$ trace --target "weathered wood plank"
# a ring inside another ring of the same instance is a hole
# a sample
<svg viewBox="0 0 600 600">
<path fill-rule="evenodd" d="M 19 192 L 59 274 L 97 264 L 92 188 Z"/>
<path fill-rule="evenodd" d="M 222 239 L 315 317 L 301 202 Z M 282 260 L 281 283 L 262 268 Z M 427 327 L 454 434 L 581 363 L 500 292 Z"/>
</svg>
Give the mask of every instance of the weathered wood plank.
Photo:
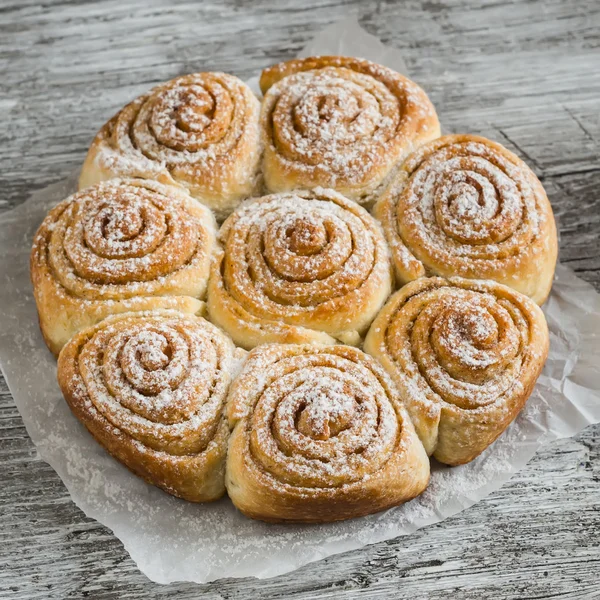
<svg viewBox="0 0 600 600">
<path fill-rule="evenodd" d="M 359 3 L 339 0 L 221 1 L 103 0 L 99 2 L 0 0 L 0 196 L 0 211 L 16 205 L 32 191 L 62 178 L 78 166 L 96 129 L 124 103 L 157 82 L 197 69 L 222 69 L 246 78 L 269 63 L 295 55 L 313 34 L 354 10 L 367 30 L 402 50 L 411 75 L 429 91 L 447 131 L 471 131 L 499 140 L 527 160 L 543 180 L 556 212 L 561 234 L 561 258 L 600 289 L 600 115 L 597 104 L 600 97 L 600 4 L 594 1 L 530 0 L 526 2 L 449 0 Z M 449 520 L 411 535 L 323 561 L 271 581 L 225 580 L 205 586 L 185 584 L 162 587 L 152 584 L 139 571 L 110 531 L 85 517 L 71 502 L 62 483 L 49 466 L 39 460 L 5 385 L 0 388 L 0 585 L 0 597 L 32 600 L 41 598 L 154 599 L 178 594 L 178 598 L 447 598 L 590 598 L 600 596 L 598 532 L 600 528 L 600 427 L 590 428 L 574 439 L 558 442 L 542 450 L 526 468 L 490 498 Z"/>
</svg>

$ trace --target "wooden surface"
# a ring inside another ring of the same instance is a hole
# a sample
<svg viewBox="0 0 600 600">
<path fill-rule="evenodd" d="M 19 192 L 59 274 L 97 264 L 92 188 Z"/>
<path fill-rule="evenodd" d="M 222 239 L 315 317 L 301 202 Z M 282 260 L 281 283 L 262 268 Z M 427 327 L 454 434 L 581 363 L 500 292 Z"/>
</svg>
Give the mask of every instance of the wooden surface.
<svg viewBox="0 0 600 600">
<path fill-rule="evenodd" d="M 555 210 L 561 233 L 561 258 L 600 290 L 600 3 L 596 0 L 461 1 L 345 2 L 338 0 L 173 2 L 168 0 L 107 0 L 103 2 L 0 0 L 0 207 L 3 211 L 23 201 L 30 192 L 63 178 L 79 165 L 96 129 L 124 103 L 157 82 L 194 70 L 221 69 L 245 78 L 272 62 L 294 56 L 317 31 L 355 11 L 365 29 L 402 50 L 411 76 L 428 90 L 446 130 L 479 133 L 500 141 L 523 157 L 542 179 Z M 224 580 L 205 586 L 182 584 L 162 587 L 147 581 L 109 530 L 87 518 L 73 505 L 63 484 L 49 466 L 39 460 L 6 387 L 2 383 L 0 399 L 0 598 L 24 599 L 110 599 L 359 598 L 600 598 L 600 427 L 590 428 L 577 437 L 548 446 L 504 488 L 460 515 L 406 537 L 334 557 L 273 580 Z"/>
</svg>

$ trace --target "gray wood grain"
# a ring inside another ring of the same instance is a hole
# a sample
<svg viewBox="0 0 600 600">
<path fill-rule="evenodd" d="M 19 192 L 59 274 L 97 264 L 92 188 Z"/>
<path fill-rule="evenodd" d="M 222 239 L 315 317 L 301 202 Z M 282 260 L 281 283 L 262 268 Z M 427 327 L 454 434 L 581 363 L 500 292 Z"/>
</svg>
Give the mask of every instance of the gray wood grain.
<svg viewBox="0 0 600 600">
<path fill-rule="evenodd" d="M 32 192 L 64 177 L 79 165 L 97 128 L 124 103 L 157 82 L 194 70 L 222 69 L 246 78 L 271 62 L 294 56 L 316 31 L 354 11 L 366 29 L 402 51 L 411 75 L 428 90 L 446 130 L 479 133 L 500 141 L 523 157 L 542 179 L 555 210 L 561 232 L 561 258 L 600 290 L 600 4 L 595 0 L 488 0 L 476 3 L 465 0 L 346 2 L 339 0 L 227 1 L 105 0 L 100 2 L 0 0 L 0 211 L 22 202 Z M 181 584 L 162 587 L 147 581 L 109 530 L 80 513 L 51 467 L 40 461 L 3 382 L 0 397 L 0 597 L 20 599 L 155 599 L 176 596 L 183 599 L 286 598 L 598 598 L 600 557 L 600 427 L 590 428 L 577 437 L 547 446 L 501 490 L 456 517 L 408 536 L 337 556 L 271 580 L 223 580 L 204 586 Z"/>
</svg>

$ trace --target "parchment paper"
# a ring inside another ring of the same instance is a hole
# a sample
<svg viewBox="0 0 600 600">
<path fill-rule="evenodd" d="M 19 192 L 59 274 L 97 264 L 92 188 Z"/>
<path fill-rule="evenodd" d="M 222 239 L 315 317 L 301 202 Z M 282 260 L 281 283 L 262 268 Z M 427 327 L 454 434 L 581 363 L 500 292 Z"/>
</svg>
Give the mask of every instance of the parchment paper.
<svg viewBox="0 0 600 600">
<path fill-rule="evenodd" d="M 243 518 L 226 498 L 211 505 L 196 505 L 180 501 L 141 481 L 110 457 L 72 416 L 57 387 L 54 360 L 41 341 L 28 273 L 28 259 L 32 236 L 49 207 L 75 190 L 75 175 L 65 181 L 34 194 L 30 200 L 0 218 L 0 253 L 3 271 L 0 289 L 0 365 L 38 454 L 57 471 L 77 505 L 88 515 L 112 529 L 143 572 L 155 582 L 189 581 L 204 582 L 225 577 L 273 577 L 327 556 L 402 535 L 455 514 L 497 489 L 530 459 L 542 443 L 573 435 L 600 418 L 600 295 L 565 266 L 558 265 L 552 295 L 544 308 L 551 333 L 550 355 L 543 374 L 523 412 L 499 440 L 471 464 L 451 469 L 434 464 L 430 488 L 420 497 L 403 506 L 379 514 L 342 523 L 319 526 L 273 526 Z M 406 72 L 398 51 L 386 47 L 365 32 L 352 19 L 326 29 L 304 50 L 304 54 L 323 53 L 363 56 Z"/>
</svg>

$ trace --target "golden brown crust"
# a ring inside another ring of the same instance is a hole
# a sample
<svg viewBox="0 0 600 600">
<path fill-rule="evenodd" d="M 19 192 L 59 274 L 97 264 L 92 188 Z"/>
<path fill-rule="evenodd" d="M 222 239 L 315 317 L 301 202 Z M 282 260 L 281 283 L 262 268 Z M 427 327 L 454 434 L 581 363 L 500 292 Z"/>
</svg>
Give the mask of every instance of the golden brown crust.
<svg viewBox="0 0 600 600">
<path fill-rule="evenodd" d="M 71 196 L 51 210 L 36 233 L 31 254 L 30 269 L 42 332 L 49 347 L 56 355 L 74 333 L 99 321 L 109 315 L 128 311 L 170 308 L 191 314 L 201 311 L 209 273 L 210 259 L 215 244 L 216 224 L 209 210 L 195 201 L 183 190 L 146 180 L 126 179 L 101 183 Z"/>
<path fill-rule="evenodd" d="M 357 349 L 345 346 L 285 345 L 266 345 L 252 350 L 241 374 L 232 387 L 228 399 L 228 416 L 232 432 L 226 470 L 226 486 L 231 500 L 246 516 L 272 522 L 329 522 L 361 516 L 389 508 L 413 498 L 424 490 L 429 480 L 429 461 L 391 380 L 377 362 Z"/>
<path fill-rule="evenodd" d="M 313 188 L 319 186 L 333 188 L 361 204 L 370 204 L 378 195 L 399 161 L 421 144 L 441 135 L 435 110 L 425 93 L 418 85 L 390 69 L 362 59 L 334 56 L 326 56 L 294 60 L 279 64 L 263 71 L 260 82 L 264 95 L 261 111 L 261 125 L 264 147 L 263 173 L 266 188 L 274 192 L 283 192 L 298 188 Z"/>
<path fill-rule="evenodd" d="M 364 344 L 365 351 L 377 358 L 395 380 L 418 433 L 428 453 L 443 463 L 457 465 L 471 461 L 493 442 L 517 416 L 531 393 L 548 354 L 549 336 L 545 319 L 541 309 L 532 300 L 508 287 L 491 281 L 476 281 L 456 277 L 447 279 L 435 277 L 417 279 L 394 294 L 372 324 Z"/>
<path fill-rule="evenodd" d="M 225 221 L 218 235 L 223 247 L 212 264 L 208 295 L 208 310 L 211 320 L 228 332 L 238 345 L 247 348 L 263 343 L 303 343 L 310 342 L 333 343 L 340 341 L 356 345 L 393 288 L 389 252 L 378 223 L 360 206 L 331 190 L 316 190 L 266 196 L 243 204 Z"/>
<path fill-rule="evenodd" d="M 64 396 L 74 414 L 106 450 L 140 477 L 173 495 L 195 502 L 214 501 L 224 494 L 224 466 L 229 432 L 224 412 L 224 405 L 233 367 L 235 347 L 221 331 L 201 318 L 170 311 L 153 311 L 145 313 L 130 313 L 109 317 L 97 325 L 79 333 L 62 349 L 58 361 L 58 381 Z"/>
<path fill-rule="evenodd" d="M 126 176 L 152 179 L 171 185 L 181 185 L 195 198 L 212 208 L 219 217 L 225 217 L 241 200 L 254 192 L 258 183 L 257 174 L 261 154 L 258 121 L 260 102 L 241 80 L 229 74 L 208 72 L 185 75 L 162 84 L 130 103 L 101 128 L 92 144 L 82 170 L 79 185 L 80 189 L 107 179 Z"/>
<path fill-rule="evenodd" d="M 542 185 L 525 163 L 501 145 L 481 137 L 469 135 L 447 135 L 422 146 L 403 163 L 393 181 L 375 207 L 374 214 L 381 221 L 393 255 L 398 283 L 403 284 L 422 276 L 435 275 L 449 277 L 454 275 L 474 279 L 492 279 L 511 287 L 542 304 L 550 292 L 557 256 L 557 236 L 552 210 Z"/>
</svg>

